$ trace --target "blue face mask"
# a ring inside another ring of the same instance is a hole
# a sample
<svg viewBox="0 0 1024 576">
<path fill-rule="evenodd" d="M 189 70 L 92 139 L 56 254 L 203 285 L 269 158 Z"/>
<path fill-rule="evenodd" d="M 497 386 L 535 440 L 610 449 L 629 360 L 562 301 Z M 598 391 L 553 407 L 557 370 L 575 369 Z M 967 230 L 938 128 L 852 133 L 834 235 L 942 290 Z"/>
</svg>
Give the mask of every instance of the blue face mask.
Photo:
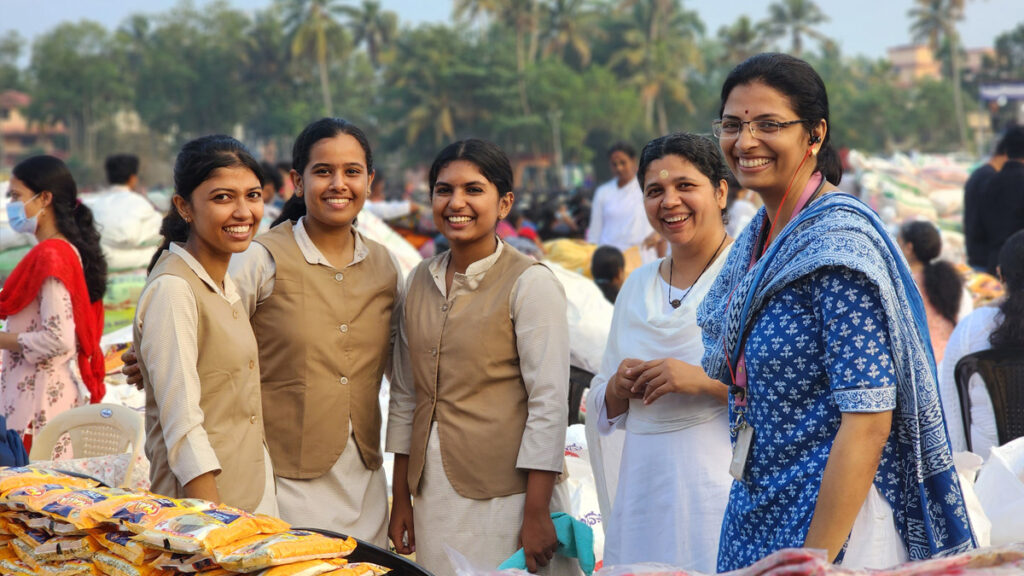
<svg viewBox="0 0 1024 576">
<path fill-rule="evenodd" d="M 6 208 L 10 227 L 16 232 L 27 234 L 34 234 L 37 228 L 39 212 L 31 218 L 27 217 L 25 207 L 27 203 L 32 201 L 40 195 L 37 194 L 26 202 L 14 201 L 8 203 Z"/>
</svg>

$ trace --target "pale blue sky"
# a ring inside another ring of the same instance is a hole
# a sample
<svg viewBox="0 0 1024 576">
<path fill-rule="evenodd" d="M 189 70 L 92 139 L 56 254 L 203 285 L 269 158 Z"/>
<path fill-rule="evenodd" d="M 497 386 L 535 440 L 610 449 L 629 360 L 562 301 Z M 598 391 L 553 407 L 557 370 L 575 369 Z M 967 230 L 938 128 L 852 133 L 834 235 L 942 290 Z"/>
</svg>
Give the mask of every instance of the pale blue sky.
<svg viewBox="0 0 1024 576">
<path fill-rule="evenodd" d="M 910 43 L 907 12 L 914 0 L 818 0 L 818 4 L 831 18 L 831 22 L 822 26 L 821 30 L 835 39 L 845 54 L 859 54 L 874 57 L 884 56 L 887 47 Z M 0 0 L 0 35 L 14 29 L 30 39 L 64 21 L 75 21 L 86 18 L 96 20 L 113 29 L 128 15 L 135 12 L 161 12 L 176 4 L 176 0 Z M 1024 0 L 971 0 L 967 2 L 966 19 L 959 27 L 967 47 L 991 46 L 996 36 L 1024 22 Z M 684 6 L 697 11 L 711 33 L 745 13 L 757 21 L 767 14 L 767 0 L 684 0 Z M 445 21 L 450 19 L 452 0 L 382 0 L 383 7 L 398 12 L 402 22 Z M 257 9 L 268 5 L 270 0 L 230 0 L 231 4 L 242 9 Z M 205 4 L 205 0 L 194 0 L 197 5 Z"/>
</svg>

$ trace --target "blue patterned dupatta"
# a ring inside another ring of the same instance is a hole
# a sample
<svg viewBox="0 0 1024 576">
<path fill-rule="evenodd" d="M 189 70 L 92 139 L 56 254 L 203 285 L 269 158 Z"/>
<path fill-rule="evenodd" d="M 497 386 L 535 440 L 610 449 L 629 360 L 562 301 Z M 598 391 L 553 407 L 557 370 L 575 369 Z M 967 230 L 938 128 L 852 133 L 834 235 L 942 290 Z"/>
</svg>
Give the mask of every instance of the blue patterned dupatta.
<svg viewBox="0 0 1024 576">
<path fill-rule="evenodd" d="M 923 302 L 900 251 L 876 214 L 859 200 L 847 194 L 831 193 L 818 198 L 789 223 L 752 268 L 748 268 L 767 216 L 763 208 L 740 235 L 721 272 L 698 311 L 698 324 L 702 327 L 705 350 L 702 366 L 711 377 L 730 383 L 726 350 L 734 367 L 741 351 L 738 342 L 770 299 L 784 287 L 824 267 L 844 267 L 863 273 L 877 288 L 885 310 L 898 381 L 896 407 L 893 417 L 897 478 L 875 478 L 892 506 L 898 529 L 908 549 L 909 557 L 915 560 L 962 552 L 976 547 L 953 460 L 938 393 L 935 362 L 929 339 Z"/>
</svg>

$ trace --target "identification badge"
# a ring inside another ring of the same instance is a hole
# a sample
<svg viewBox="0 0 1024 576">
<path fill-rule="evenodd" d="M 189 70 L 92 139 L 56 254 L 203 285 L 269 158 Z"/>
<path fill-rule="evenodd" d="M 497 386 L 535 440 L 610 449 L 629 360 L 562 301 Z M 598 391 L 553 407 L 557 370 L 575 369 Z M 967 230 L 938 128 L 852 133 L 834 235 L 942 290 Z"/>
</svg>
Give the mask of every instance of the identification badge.
<svg viewBox="0 0 1024 576">
<path fill-rule="evenodd" d="M 752 444 L 755 429 L 744 422 L 736 430 L 736 438 L 729 470 L 731 476 L 739 481 L 743 481 L 748 458 Z"/>
</svg>

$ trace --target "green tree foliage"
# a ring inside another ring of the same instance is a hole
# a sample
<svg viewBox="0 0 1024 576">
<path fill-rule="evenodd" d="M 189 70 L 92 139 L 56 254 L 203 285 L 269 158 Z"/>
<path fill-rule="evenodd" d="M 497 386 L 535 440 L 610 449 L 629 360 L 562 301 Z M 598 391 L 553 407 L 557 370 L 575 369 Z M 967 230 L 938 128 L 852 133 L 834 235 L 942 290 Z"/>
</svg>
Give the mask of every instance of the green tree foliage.
<svg viewBox="0 0 1024 576">
<path fill-rule="evenodd" d="M 18 62 L 25 46 L 25 39 L 15 31 L 5 36 L 0 38 L 0 92 L 11 89 L 24 89 L 22 73 L 18 66 Z"/>
<path fill-rule="evenodd" d="M 829 21 L 828 17 L 813 0 L 780 0 L 769 5 L 769 17 L 764 23 L 770 35 L 776 37 L 790 37 L 790 52 L 797 56 L 803 55 L 803 45 L 804 37 L 808 37 L 818 40 L 825 40 L 825 35 L 818 31 L 816 27 Z"/>
<path fill-rule="evenodd" d="M 328 116 L 333 116 L 333 104 L 330 89 L 329 70 L 330 66 L 329 59 L 334 58 L 340 60 L 351 50 L 351 38 L 338 19 L 345 15 L 345 8 L 339 0 L 281 0 L 285 15 L 285 26 L 292 39 L 292 51 L 294 56 L 299 58 L 312 56 L 316 61 L 323 102 L 323 113 Z"/>
</svg>

